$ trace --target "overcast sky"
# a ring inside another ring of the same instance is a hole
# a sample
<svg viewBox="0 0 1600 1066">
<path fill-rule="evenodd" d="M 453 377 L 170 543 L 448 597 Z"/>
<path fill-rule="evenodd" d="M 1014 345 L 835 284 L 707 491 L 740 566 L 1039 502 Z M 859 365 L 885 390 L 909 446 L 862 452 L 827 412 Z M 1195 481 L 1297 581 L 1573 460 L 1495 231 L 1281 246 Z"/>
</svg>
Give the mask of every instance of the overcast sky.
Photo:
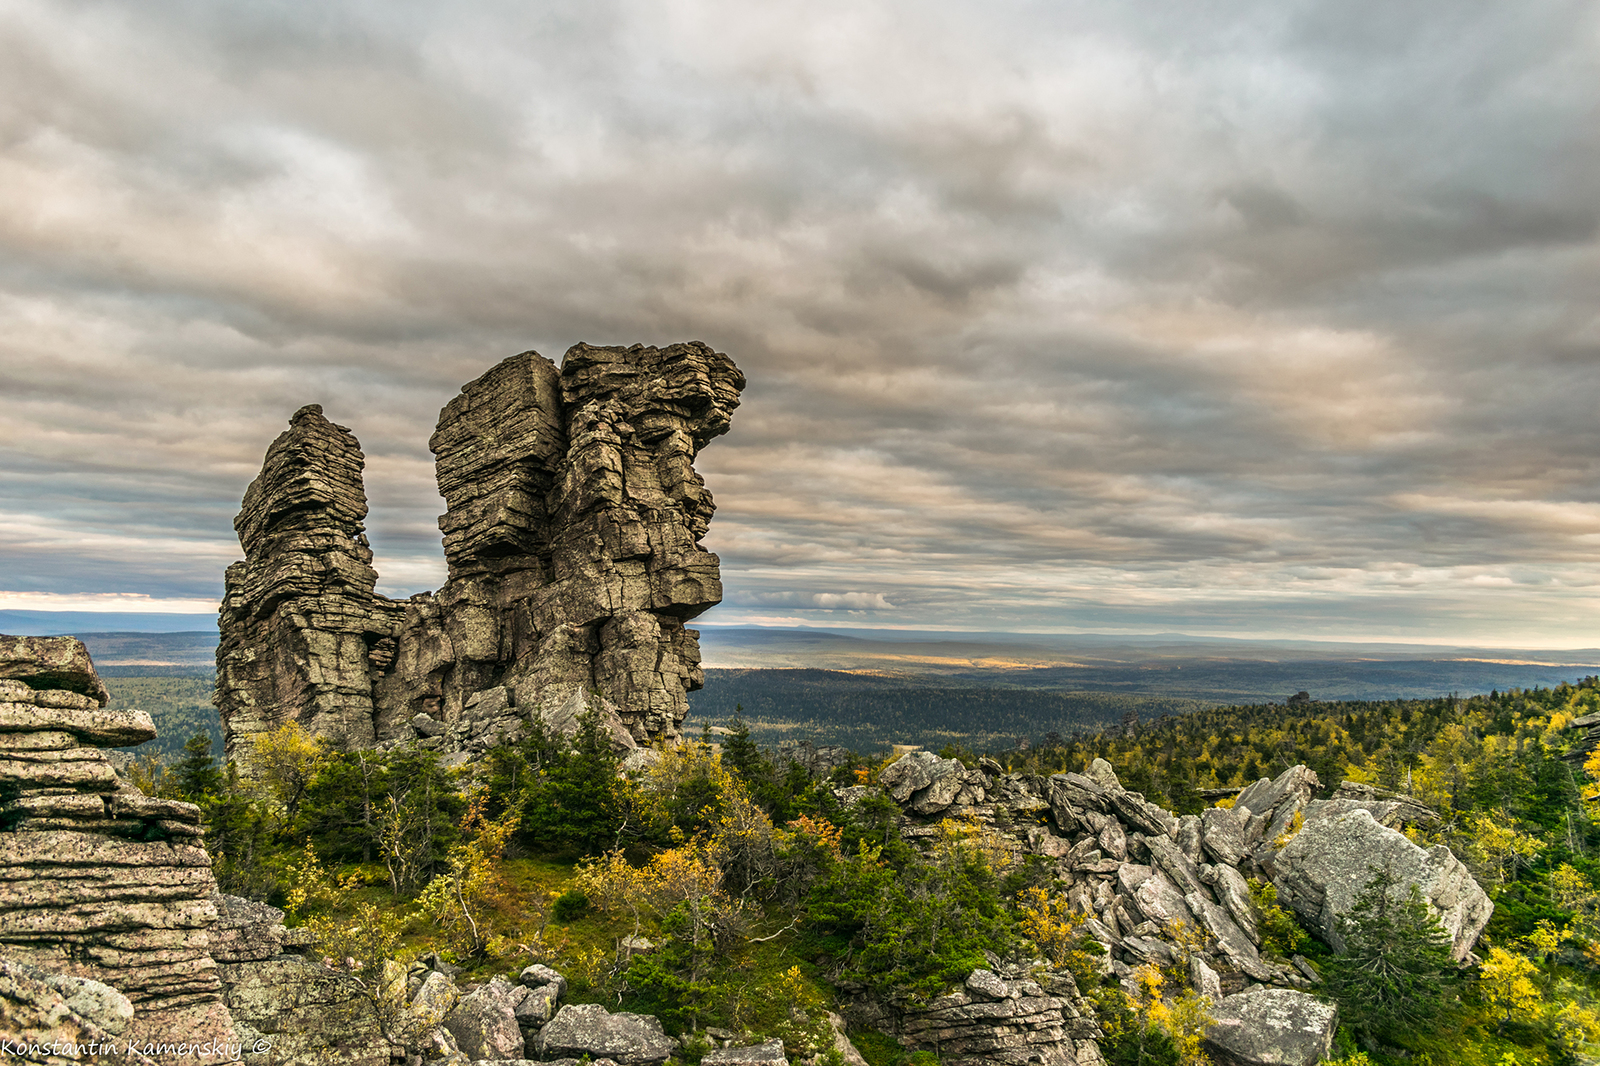
<svg viewBox="0 0 1600 1066">
<path fill-rule="evenodd" d="M 1600 7 L 1586 1 L 908 2 L 489 2 L 0 2 L 0 607 L 208 609 L 239 550 L 230 522 L 268 444 L 299 405 L 315 401 L 362 440 L 382 591 L 407 595 L 443 581 L 428 436 L 445 401 L 495 361 L 531 347 L 557 360 L 570 345 L 702 340 L 733 356 L 750 381 L 732 430 L 698 461 L 720 507 L 705 545 L 722 555 L 727 600 L 703 621 L 1011 630 L 1150 631 L 1578 646 L 1600 645 Z"/>
</svg>

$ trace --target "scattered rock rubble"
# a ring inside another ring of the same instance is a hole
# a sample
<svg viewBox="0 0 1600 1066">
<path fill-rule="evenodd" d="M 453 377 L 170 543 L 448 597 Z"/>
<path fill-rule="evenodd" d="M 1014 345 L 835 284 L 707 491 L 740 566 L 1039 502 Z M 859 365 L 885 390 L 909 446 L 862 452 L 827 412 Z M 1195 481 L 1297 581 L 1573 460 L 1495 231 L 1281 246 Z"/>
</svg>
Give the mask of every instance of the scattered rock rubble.
<svg viewBox="0 0 1600 1066">
<path fill-rule="evenodd" d="M 208 930 L 217 917 L 210 860 L 201 845 L 200 812 L 191 804 L 148 797 L 117 776 L 101 747 L 134 745 L 157 736 L 148 714 L 104 709 L 108 696 L 82 643 L 70 637 L 28 638 L 0 636 L 0 952 L 0 964 L 13 992 L 0 987 L 0 1004 L 15 993 L 34 1006 L 0 1006 L 14 1020 L 41 1009 L 54 1018 L 37 984 L 61 991 L 67 982 L 80 990 L 63 1000 L 79 1021 L 63 1015 L 65 1030 L 97 1031 L 138 1047 L 154 1043 L 210 1046 L 215 1051 L 151 1054 L 151 1062 L 226 1063 L 233 1027 L 210 950 Z M 25 1030 L 34 1023 L 11 1021 Z"/>
<path fill-rule="evenodd" d="M 303 407 L 271 447 L 234 523 L 247 558 L 228 569 L 220 620 L 217 693 L 230 757 L 248 762 L 247 738 L 292 720 L 350 750 L 418 738 L 445 751 L 474 753 L 538 713 L 549 717 L 576 696 L 591 693 L 621 747 L 675 736 L 687 710 L 686 693 L 703 684 L 697 635 L 683 624 L 721 600 L 718 558 L 699 546 L 714 511 L 712 497 L 692 465 L 701 448 L 727 430 L 745 380 L 729 358 L 696 341 L 663 348 L 573 346 L 559 368 L 533 351 L 512 357 L 469 384 L 445 407 L 430 443 L 447 512 L 440 520 L 450 578 L 440 590 L 398 602 L 379 595 L 365 530 L 364 455 L 351 431 L 327 421 L 318 405 Z"/>
<path fill-rule="evenodd" d="M 1091 1005 L 1081 995 L 1069 973 L 1048 971 L 1041 966 L 1008 967 L 992 958 L 992 968 L 973 971 L 962 988 L 924 1004 L 890 1003 L 876 996 L 860 995 L 842 1008 L 845 1015 L 855 1025 L 895 1034 L 907 1047 L 935 1051 L 946 1066 L 979 1066 L 983 1064 L 1063 1066 L 1098 1066 L 1102 1061 L 1097 1041 L 1101 1036 Z"/>
</svg>

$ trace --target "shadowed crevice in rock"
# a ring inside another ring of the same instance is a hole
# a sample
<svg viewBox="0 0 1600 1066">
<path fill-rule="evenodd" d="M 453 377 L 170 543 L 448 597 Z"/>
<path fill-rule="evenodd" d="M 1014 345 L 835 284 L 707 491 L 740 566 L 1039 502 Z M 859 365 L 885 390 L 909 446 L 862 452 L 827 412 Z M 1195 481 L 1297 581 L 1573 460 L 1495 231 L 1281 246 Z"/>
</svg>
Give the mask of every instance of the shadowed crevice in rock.
<svg viewBox="0 0 1600 1066">
<path fill-rule="evenodd" d="M 573 346 L 560 368 L 533 351 L 507 359 L 467 386 L 444 409 L 430 442 L 447 511 L 440 521 L 450 578 L 442 588 L 398 603 L 375 593 L 376 575 L 362 526 L 366 513 L 360 445 L 350 431 L 327 421 L 315 405 L 302 408 L 272 446 L 235 522 L 247 558 L 229 568 L 221 618 L 217 694 L 230 756 L 249 760 L 239 741 L 292 720 L 348 749 L 412 740 L 449 751 L 477 752 L 538 712 L 548 717 L 577 693 L 599 694 L 597 703 L 636 744 L 675 736 L 688 708 L 686 694 L 703 684 L 697 636 L 684 623 L 721 600 L 719 561 L 700 547 L 715 505 L 692 463 L 703 446 L 727 430 L 745 380 L 729 358 L 696 341 L 663 348 Z"/>
</svg>

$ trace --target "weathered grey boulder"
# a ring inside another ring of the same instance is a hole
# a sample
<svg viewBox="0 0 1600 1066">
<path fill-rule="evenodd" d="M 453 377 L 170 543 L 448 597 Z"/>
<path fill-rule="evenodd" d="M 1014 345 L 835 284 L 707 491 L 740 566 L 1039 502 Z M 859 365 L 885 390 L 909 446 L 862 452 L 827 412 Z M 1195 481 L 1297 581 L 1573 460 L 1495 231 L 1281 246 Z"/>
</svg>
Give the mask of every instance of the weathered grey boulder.
<svg viewBox="0 0 1600 1066">
<path fill-rule="evenodd" d="M 1200 817 L 1195 815 L 1184 815 L 1179 818 L 1176 841 L 1180 849 L 1191 862 L 1198 864 L 1204 861 L 1203 842 L 1203 826 Z"/>
<path fill-rule="evenodd" d="M 412 997 L 410 1008 L 422 1027 L 440 1024 L 455 1008 L 461 997 L 459 991 L 447 974 L 437 971 L 429 971 Z"/>
<path fill-rule="evenodd" d="M 32 689 L 67 691 L 92 697 L 95 706 L 104 707 L 109 701 L 109 694 L 97 675 L 86 647 L 80 640 L 69 636 L 39 637 L 0 635 L 0 679 L 11 679 L 24 682 Z"/>
<path fill-rule="evenodd" d="M 1186 898 L 1190 908 L 1199 918 L 1203 926 L 1215 939 L 1218 949 L 1242 972 L 1256 980 L 1265 981 L 1281 980 L 1280 972 L 1266 965 L 1260 958 L 1257 946 L 1232 919 L 1225 907 L 1215 903 L 1200 893 L 1192 893 Z"/>
<path fill-rule="evenodd" d="M 653 1016 L 624 1013 L 611 1014 L 602 1006 L 591 1004 L 566 1004 L 540 1032 L 537 1042 L 539 1055 L 547 1059 L 566 1055 L 611 1058 L 622 1066 L 664 1062 L 675 1048 L 675 1042 L 666 1036 L 659 1020 Z"/>
<path fill-rule="evenodd" d="M 758 1045 L 721 1048 L 707 1052 L 702 1059 L 703 1066 L 787 1066 L 788 1060 L 781 1040 L 774 1039 Z"/>
<path fill-rule="evenodd" d="M 1211 866 L 1212 874 L 1210 880 L 1215 898 L 1225 907 L 1233 920 L 1252 942 L 1260 944 L 1260 937 L 1256 925 L 1254 909 L 1250 897 L 1249 884 L 1235 867 L 1224 865 Z"/>
<path fill-rule="evenodd" d="M 454 1039 L 459 1050 L 474 1061 L 523 1057 L 524 1040 L 515 1012 L 516 1003 L 513 998 L 513 986 L 503 978 L 495 977 L 486 984 L 464 996 L 444 1020 L 444 1025 Z"/>
<path fill-rule="evenodd" d="M 0 735 L 7 739 L 5 746 L 15 754 L 28 749 L 44 751 L 58 748 L 34 744 L 24 745 L 18 734 L 63 734 L 72 742 L 102 747 L 130 746 L 154 739 L 157 734 L 149 714 L 141 710 L 104 710 L 95 696 L 64 690 L 34 689 L 26 680 L 0 679 Z M 1 641 L 21 638 L 0 637 Z"/>
<path fill-rule="evenodd" d="M 1324 1059 L 1330 1050 L 1337 1025 L 1337 1007 L 1306 993 L 1282 988 L 1257 988 L 1229 996 L 1213 1007 L 1214 1023 L 1208 1031 L 1204 1044 L 1218 1066 L 1313 1066 Z"/>
<path fill-rule="evenodd" d="M 878 781 L 888 789 L 897 803 L 905 804 L 911 801 L 914 794 L 922 791 L 941 779 L 959 775 L 964 768 L 957 760 L 942 758 L 931 752 L 920 750 L 908 753 L 880 772 Z"/>
<path fill-rule="evenodd" d="M 1212 807 L 1205 810 L 1200 815 L 1202 826 L 1202 841 L 1204 850 L 1215 862 L 1237 867 L 1247 853 L 1245 830 L 1250 817 L 1250 810 L 1236 806 L 1231 808 Z"/>
<path fill-rule="evenodd" d="M 1371 785 L 1347 780 L 1341 783 L 1332 800 L 1346 801 L 1369 810 L 1379 824 L 1396 829 L 1413 824 L 1435 824 L 1441 819 L 1437 812 L 1409 796 L 1377 788 Z"/>
<path fill-rule="evenodd" d="M 1276 857 L 1274 881 L 1281 899 L 1338 951 L 1344 946 L 1344 922 L 1358 897 L 1376 873 L 1387 868 L 1398 881 L 1389 892 L 1397 901 L 1405 899 L 1414 883 L 1453 941 L 1453 957 L 1463 961 L 1492 915 L 1493 905 L 1464 865 L 1444 845 L 1422 849 L 1397 831 L 1378 825 L 1370 811 L 1343 801 L 1315 801 L 1307 807 L 1305 826 Z"/>
<path fill-rule="evenodd" d="M 1111 764 L 1105 759 L 1096 757 L 1082 775 L 1106 790 L 1120 791 L 1123 787 Z"/>
<path fill-rule="evenodd" d="M 542 964 L 532 964 L 519 972 L 519 982 L 530 988 L 537 988 L 552 985 L 556 987 L 556 996 L 564 995 L 568 987 L 568 981 L 562 974 L 550 967 Z"/>
<path fill-rule="evenodd" d="M 866 1060 L 848 1037 L 845 1019 L 838 1013 L 830 1011 L 826 1016 L 834 1037 L 833 1048 L 839 1055 L 844 1066 L 868 1066 Z"/>
<path fill-rule="evenodd" d="M 218 968 L 233 1021 L 233 1041 L 243 1045 L 245 1066 L 388 1066 L 390 1055 L 368 1003 L 362 998 L 357 984 L 348 974 L 296 955 L 285 954 L 270 959 L 221 964 Z"/>
<path fill-rule="evenodd" d="M 1208 997 L 1213 1005 L 1220 1003 L 1223 997 L 1219 975 L 1207 963 L 1202 956 L 1196 954 L 1189 957 L 1190 984 L 1201 995 Z"/>
<path fill-rule="evenodd" d="M 560 992 L 558 986 L 551 984 L 525 989 L 526 994 L 515 1004 L 514 1013 L 518 1023 L 524 1030 L 535 1030 L 544 1026 L 554 1017 Z"/>
<path fill-rule="evenodd" d="M 1248 809 L 1253 815 L 1268 814 L 1278 809 L 1284 802 L 1292 797 L 1298 797 L 1302 807 L 1309 802 L 1321 785 L 1316 773 L 1303 765 L 1298 765 L 1282 772 L 1277 778 L 1259 780 L 1245 789 L 1236 799 L 1235 809 Z"/>
<path fill-rule="evenodd" d="M 213 899 L 218 911 L 218 919 L 210 932 L 210 954 L 217 962 L 240 962 L 270 959 L 282 951 L 285 931 L 283 911 L 265 904 L 240 897 L 218 893 Z"/>
<path fill-rule="evenodd" d="M 979 969 L 972 972 L 964 983 L 968 990 L 982 996 L 996 1000 L 1009 997 L 1010 990 L 1006 982 L 991 970 Z"/>
<path fill-rule="evenodd" d="M 0 958 L 0 1034 L 15 1042 L 46 1044 L 66 1043 L 75 1044 L 102 1043 L 123 1034 L 133 1017 L 133 1009 L 126 996 L 101 982 L 56 974 L 8 958 Z"/>
<path fill-rule="evenodd" d="M 613 751 L 619 753 L 632 751 L 639 746 L 618 713 L 616 706 L 608 699 L 594 697 L 580 688 L 556 706 L 540 706 L 537 712 L 551 732 L 569 738 L 575 737 L 581 726 L 581 718 L 592 711 L 598 715 L 602 730 L 609 740 Z"/>
</svg>

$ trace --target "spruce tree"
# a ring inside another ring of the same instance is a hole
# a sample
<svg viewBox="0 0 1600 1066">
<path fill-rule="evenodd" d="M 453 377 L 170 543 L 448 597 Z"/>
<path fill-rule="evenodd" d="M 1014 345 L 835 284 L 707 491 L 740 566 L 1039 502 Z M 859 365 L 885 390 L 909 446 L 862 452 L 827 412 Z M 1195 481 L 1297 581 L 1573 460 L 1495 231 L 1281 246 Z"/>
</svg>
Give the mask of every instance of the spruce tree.
<svg viewBox="0 0 1600 1066">
<path fill-rule="evenodd" d="M 208 733 L 201 732 L 194 735 L 184 745 L 183 756 L 174 766 L 175 784 L 180 798 L 203 806 L 221 790 L 223 781 L 222 775 L 212 755 L 212 740 Z"/>
<path fill-rule="evenodd" d="M 1344 923 L 1345 949 L 1326 968 L 1326 991 L 1338 1002 L 1343 1023 L 1367 1036 L 1381 1038 L 1432 1031 L 1443 1013 L 1452 987 L 1459 979 L 1451 954 L 1451 940 L 1413 883 L 1402 897 L 1393 891 L 1401 882 L 1391 869 L 1377 867 Z"/>
</svg>

